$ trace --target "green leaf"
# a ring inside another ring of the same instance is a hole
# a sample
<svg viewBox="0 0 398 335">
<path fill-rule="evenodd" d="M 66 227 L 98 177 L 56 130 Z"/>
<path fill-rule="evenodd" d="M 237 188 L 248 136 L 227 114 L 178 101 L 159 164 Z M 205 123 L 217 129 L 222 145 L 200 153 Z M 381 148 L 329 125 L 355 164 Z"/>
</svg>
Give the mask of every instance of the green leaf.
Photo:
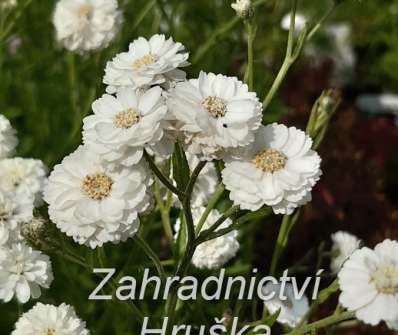
<svg viewBox="0 0 398 335">
<path fill-rule="evenodd" d="M 173 179 L 176 181 L 178 190 L 185 190 L 188 184 L 190 177 L 190 171 L 187 159 L 184 151 L 179 143 L 176 143 L 175 148 L 172 159 L 173 167 Z"/>
</svg>

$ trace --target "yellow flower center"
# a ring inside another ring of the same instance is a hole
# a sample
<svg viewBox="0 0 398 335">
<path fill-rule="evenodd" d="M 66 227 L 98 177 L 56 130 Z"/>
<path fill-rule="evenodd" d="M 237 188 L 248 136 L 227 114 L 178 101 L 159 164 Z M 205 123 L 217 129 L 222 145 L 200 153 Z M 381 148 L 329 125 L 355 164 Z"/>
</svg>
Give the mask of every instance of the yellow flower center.
<svg viewBox="0 0 398 335">
<path fill-rule="evenodd" d="M 116 127 L 124 129 L 127 129 L 138 123 L 140 120 L 140 114 L 135 111 L 136 110 L 130 109 L 129 110 L 121 112 L 120 112 L 113 117 L 113 122 Z"/>
<path fill-rule="evenodd" d="M 93 175 L 88 175 L 82 180 L 81 187 L 87 196 L 94 200 L 101 200 L 105 198 L 110 194 L 113 185 L 113 181 L 107 174 L 100 173 Z"/>
<path fill-rule="evenodd" d="M 373 280 L 377 289 L 379 293 L 390 294 L 398 294 L 398 266 L 389 265 L 391 266 L 384 266 L 377 269 L 373 276 Z"/>
<path fill-rule="evenodd" d="M 223 99 L 220 98 L 215 96 L 207 96 L 201 103 L 202 106 L 215 118 L 217 118 L 225 116 L 227 109 L 226 105 Z"/>
<path fill-rule="evenodd" d="M 78 16 L 81 18 L 86 18 L 91 14 L 92 10 L 93 9 L 91 5 L 82 5 L 78 10 Z"/>
<path fill-rule="evenodd" d="M 49 328 L 42 334 L 45 335 L 56 335 L 56 333 L 55 329 L 51 328 Z"/>
<path fill-rule="evenodd" d="M 266 149 L 258 152 L 255 157 L 253 161 L 257 168 L 261 169 L 265 172 L 269 172 L 271 173 L 275 172 L 284 168 L 286 164 L 287 158 L 284 154 L 277 150 L 271 149 Z"/>
<path fill-rule="evenodd" d="M 156 61 L 156 56 L 151 53 L 148 53 L 142 57 L 137 59 L 134 61 L 132 66 L 134 70 L 138 70 L 145 66 L 148 66 L 152 64 Z"/>
</svg>

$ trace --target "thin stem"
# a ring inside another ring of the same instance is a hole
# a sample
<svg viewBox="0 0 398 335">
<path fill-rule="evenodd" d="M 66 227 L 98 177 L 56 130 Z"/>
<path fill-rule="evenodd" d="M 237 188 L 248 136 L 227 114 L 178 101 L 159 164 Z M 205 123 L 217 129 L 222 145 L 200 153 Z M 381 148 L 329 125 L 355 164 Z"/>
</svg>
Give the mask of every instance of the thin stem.
<svg viewBox="0 0 398 335">
<path fill-rule="evenodd" d="M 248 86 L 250 91 L 254 90 L 253 89 L 253 76 L 254 58 L 253 45 L 256 33 L 256 29 L 252 21 L 250 21 L 246 23 L 246 28 L 248 36 L 247 47 L 247 52 L 248 56 L 247 65 L 244 81 Z"/>
<path fill-rule="evenodd" d="M 217 188 L 215 192 L 211 197 L 208 202 L 208 204 L 197 225 L 196 226 L 196 231 L 195 229 L 196 236 L 198 236 L 206 220 L 210 213 L 215 207 L 219 200 L 222 196 L 225 190 L 225 188 L 224 184 L 220 183 Z"/>
<path fill-rule="evenodd" d="M 313 323 L 306 325 L 305 325 L 290 332 L 284 335 L 302 335 L 307 334 L 311 332 L 315 332 L 320 329 L 348 320 L 355 318 L 355 313 L 353 312 L 347 312 L 349 311 L 339 314 L 335 314 Z"/>
<path fill-rule="evenodd" d="M 279 71 L 270 89 L 263 102 L 263 110 L 265 111 L 268 107 L 279 88 L 289 69 L 292 63 L 292 52 L 294 43 L 295 23 L 295 19 L 297 8 L 297 4 L 298 0 L 293 0 L 292 5 L 290 21 L 290 26 L 288 35 L 288 39 L 285 58 Z"/>
<path fill-rule="evenodd" d="M 300 214 L 300 209 L 293 215 L 284 215 L 279 232 L 279 233 L 274 251 L 271 264 L 270 273 L 271 275 L 275 275 L 279 260 L 285 249 L 287 245 L 289 236 L 291 231 L 298 219 Z"/>
<path fill-rule="evenodd" d="M 329 297 L 333 294 L 338 291 L 339 287 L 339 284 L 337 278 L 331 285 L 320 292 L 317 298 L 313 303 L 310 308 L 304 316 L 301 321 L 298 325 L 298 328 L 306 324 L 312 314 L 317 310 L 319 306 L 329 299 Z"/>
<path fill-rule="evenodd" d="M 192 173 L 191 177 L 186 188 L 185 193 L 185 198 L 190 200 L 193 190 L 195 184 L 198 177 L 200 173 L 204 167 L 206 165 L 207 161 L 200 161 L 197 165 Z"/>
<path fill-rule="evenodd" d="M 202 232 L 196 240 L 195 242 L 197 246 L 198 245 L 208 240 L 215 238 L 212 234 L 230 217 L 238 213 L 239 209 L 239 206 L 233 206 L 224 213 L 222 215 L 210 228 Z"/>
<path fill-rule="evenodd" d="M 165 203 L 162 198 L 161 192 L 158 180 L 155 180 L 154 185 L 154 193 L 155 199 L 159 207 L 163 228 L 165 232 L 166 238 L 167 238 L 170 245 L 173 243 L 173 234 L 170 221 L 170 207 L 167 200 Z"/>
<path fill-rule="evenodd" d="M 171 180 L 162 173 L 158 168 L 150 155 L 145 151 L 144 152 L 144 156 L 149 165 L 149 166 L 152 171 L 158 178 L 168 189 L 179 197 L 184 196 L 184 192 L 181 191 L 174 186 Z"/>
<path fill-rule="evenodd" d="M 161 279 L 164 280 L 166 277 L 166 275 L 160 260 L 156 254 L 143 238 L 142 239 L 138 234 L 133 237 L 133 238 L 136 243 L 137 243 L 147 256 L 154 264 Z"/>
</svg>

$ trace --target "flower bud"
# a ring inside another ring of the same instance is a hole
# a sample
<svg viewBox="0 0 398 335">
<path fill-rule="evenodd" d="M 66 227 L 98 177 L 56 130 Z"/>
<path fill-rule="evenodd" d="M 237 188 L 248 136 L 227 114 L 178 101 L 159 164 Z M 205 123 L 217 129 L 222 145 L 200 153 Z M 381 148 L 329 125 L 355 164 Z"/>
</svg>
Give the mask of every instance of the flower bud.
<svg viewBox="0 0 398 335">
<path fill-rule="evenodd" d="M 239 17 L 243 19 L 248 19 L 252 17 L 254 12 L 253 6 L 252 5 L 251 0 L 236 0 L 236 2 L 232 4 L 231 5 L 231 6 L 236 12 Z"/>
<path fill-rule="evenodd" d="M 23 226 L 21 232 L 22 235 L 32 247 L 40 250 L 44 250 L 49 249 L 50 245 L 51 233 L 51 228 L 48 222 L 41 216 L 33 217 L 31 221 Z"/>
<path fill-rule="evenodd" d="M 315 103 L 312 109 L 310 118 L 308 123 L 306 132 L 309 136 L 313 138 L 315 148 L 319 145 L 323 138 L 329 123 L 330 119 L 335 112 L 337 108 L 340 103 L 340 93 L 336 90 L 330 89 L 324 91 Z"/>
</svg>

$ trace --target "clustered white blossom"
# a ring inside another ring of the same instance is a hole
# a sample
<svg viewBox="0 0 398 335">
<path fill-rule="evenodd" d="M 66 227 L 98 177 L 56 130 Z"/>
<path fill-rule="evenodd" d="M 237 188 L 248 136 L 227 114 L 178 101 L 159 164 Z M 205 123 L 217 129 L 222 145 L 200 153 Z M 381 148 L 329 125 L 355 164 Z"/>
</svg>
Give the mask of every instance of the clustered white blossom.
<svg viewBox="0 0 398 335">
<path fill-rule="evenodd" d="M 26 245 L 22 234 L 23 228 L 33 220 L 33 209 L 42 203 L 42 193 L 46 178 L 46 168 L 40 160 L 16 157 L 12 158 L 10 156 L 14 151 L 17 141 L 15 133 L 9 122 L 4 116 L 0 114 L 0 150 L 1 154 L 0 161 L 0 300 L 7 302 L 15 297 L 21 303 L 26 303 L 30 298 L 37 299 L 41 294 L 41 288 L 48 288 L 52 281 L 51 265 L 49 257 L 37 251 Z"/>
<path fill-rule="evenodd" d="M 39 251 L 34 250 L 30 247 L 23 243 L 11 244 L 11 247 L 0 247 L 0 299 L 7 303 L 15 296 L 20 303 L 24 303 L 28 302 L 30 298 L 36 299 L 40 297 L 41 293 L 41 288 L 49 288 L 53 278 L 52 270 L 50 260 L 48 256 L 43 254 Z"/>
<path fill-rule="evenodd" d="M 197 247 L 192 258 L 192 264 L 199 269 L 218 269 L 220 268 L 234 257 L 239 249 L 239 243 L 237 239 L 238 235 L 238 230 L 233 230 L 230 232 L 217 238 L 204 242 Z M 222 215 L 214 208 L 210 213 L 201 230 L 202 231 L 211 227 Z M 194 208 L 192 211 L 194 222 L 198 223 L 206 208 L 202 207 L 203 208 Z M 227 219 L 217 230 L 228 228 L 233 223 L 231 219 Z M 181 220 L 178 218 L 175 228 L 177 238 L 181 229 Z"/>
<path fill-rule="evenodd" d="M 150 204 L 149 197 L 147 193 L 152 180 L 143 161 L 135 165 L 133 169 L 120 166 L 113 168 L 108 164 L 96 153 L 84 146 L 80 146 L 75 152 L 64 158 L 61 164 L 56 166 L 50 176 L 48 184 L 45 190 L 45 201 L 50 204 L 49 213 L 51 219 L 61 231 L 72 237 L 77 242 L 95 248 L 107 242 L 113 242 L 124 241 L 135 234 L 139 227 L 139 221 L 138 214 L 144 212 Z"/>
<path fill-rule="evenodd" d="M 372 249 L 364 247 L 355 251 L 344 264 L 338 275 L 340 287 L 342 292 L 339 299 L 342 306 L 355 313 L 356 317 L 363 322 L 375 326 L 384 320 L 390 328 L 397 328 L 398 322 L 398 242 L 387 239 Z"/>
<path fill-rule="evenodd" d="M 53 23 L 55 27 L 57 40 L 67 49 L 71 51 L 80 53 L 100 49 L 106 47 L 115 37 L 121 25 L 122 21 L 121 11 L 118 10 L 118 4 L 117 0 L 59 0 L 56 5 L 53 18 Z"/>
<path fill-rule="evenodd" d="M 73 307 L 64 303 L 58 306 L 50 305 L 46 305 L 38 302 L 34 307 L 20 317 L 15 325 L 15 329 L 10 335 L 36 335 L 40 334 L 53 335 L 88 335 L 90 334 L 86 327 L 86 323 L 77 316 Z"/>
<path fill-rule="evenodd" d="M 254 211 L 259 209 L 264 205 L 271 206 L 276 214 L 291 214 L 295 209 L 311 200 L 311 190 L 318 180 L 321 174 L 320 166 L 321 160 L 318 154 L 312 148 L 312 139 L 302 131 L 293 127 L 289 128 L 283 125 L 275 123 L 267 126 L 262 126 L 256 134 L 254 141 L 250 146 L 246 147 L 234 156 L 227 158 L 225 168 L 222 172 L 223 183 L 230 192 L 230 198 L 242 208 Z"/>
</svg>

